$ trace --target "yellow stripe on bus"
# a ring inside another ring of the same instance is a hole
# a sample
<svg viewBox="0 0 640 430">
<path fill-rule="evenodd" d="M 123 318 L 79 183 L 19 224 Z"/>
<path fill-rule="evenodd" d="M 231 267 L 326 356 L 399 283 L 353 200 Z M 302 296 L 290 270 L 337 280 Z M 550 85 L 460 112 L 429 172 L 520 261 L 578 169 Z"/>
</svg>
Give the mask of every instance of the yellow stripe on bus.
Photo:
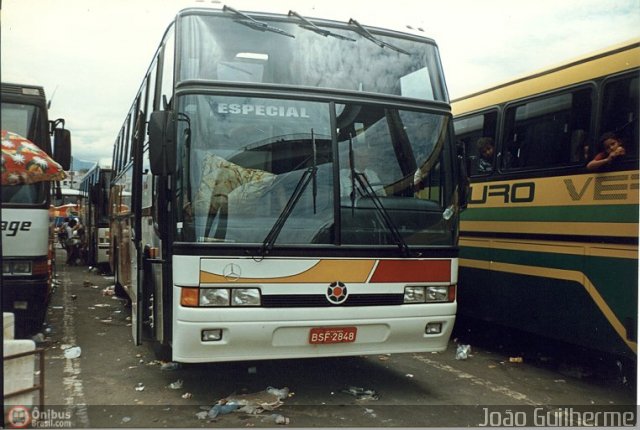
<svg viewBox="0 0 640 430">
<path fill-rule="evenodd" d="M 505 239 L 485 238 L 466 238 L 462 237 L 459 242 L 461 247 L 489 248 L 494 249 L 519 251 L 528 252 L 538 252 L 575 255 L 586 255 L 590 256 L 618 258 L 638 260 L 638 245 L 610 244 L 595 244 L 579 242 L 561 242 L 532 240 L 522 241 L 518 241 Z"/>
<path fill-rule="evenodd" d="M 623 325 L 618 319 L 611 309 L 592 283 L 584 273 L 577 271 L 542 267 L 519 265 L 514 264 L 465 259 L 460 258 L 460 266 L 485 270 L 548 278 L 577 282 L 581 284 L 613 328 L 619 336 L 633 352 L 637 354 L 637 343 L 626 339 L 626 331 Z"/>
<path fill-rule="evenodd" d="M 606 236 L 619 237 L 638 237 L 638 224 L 632 223 L 589 223 L 573 222 L 569 223 L 559 222 L 529 222 L 507 221 L 461 221 L 461 229 L 463 232 L 504 233 L 537 234 L 576 235 L 589 235 L 597 234 L 598 231 L 606 232 Z"/>
<path fill-rule="evenodd" d="M 340 281 L 345 282 L 362 283 L 367 281 L 375 265 L 376 260 L 340 260 L 329 259 L 325 260 L 321 260 L 312 267 L 303 272 L 286 276 L 263 278 L 240 278 L 234 281 L 234 283 L 249 283 L 253 284 L 258 283 L 310 283 L 329 282 L 336 281 L 337 274 L 340 273 Z M 229 283 L 228 279 L 224 275 L 200 271 L 200 283 Z"/>
<path fill-rule="evenodd" d="M 515 180 L 475 183 L 471 184 L 472 189 L 469 204 L 470 208 L 534 207 L 595 205 L 602 206 L 615 204 L 634 205 L 639 204 L 639 175 L 637 171 L 622 171 L 613 173 L 595 173 L 544 178 L 531 178 Z"/>
</svg>

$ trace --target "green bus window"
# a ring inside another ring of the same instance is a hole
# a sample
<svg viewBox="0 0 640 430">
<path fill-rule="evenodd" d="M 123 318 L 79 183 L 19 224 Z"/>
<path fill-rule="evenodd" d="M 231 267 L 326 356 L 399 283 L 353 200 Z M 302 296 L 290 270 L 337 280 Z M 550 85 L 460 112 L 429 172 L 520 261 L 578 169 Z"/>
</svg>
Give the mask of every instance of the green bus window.
<svg viewBox="0 0 640 430">
<path fill-rule="evenodd" d="M 589 145 L 587 140 L 591 115 L 591 89 L 587 88 L 569 93 L 555 94 L 512 106 L 506 110 L 507 123 L 502 158 L 502 165 L 505 170 L 520 169 L 540 169 L 565 166 L 586 161 L 585 147 Z"/>
<path fill-rule="evenodd" d="M 625 147 L 627 157 L 638 157 L 639 128 L 638 113 L 640 108 L 639 103 L 639 73 L 636 72 L 629 76 L 607 82 L 604 87 L 604 93 L 602 111 L 602 120 L 600 133 L 609 132 L 613 132 L 621 138 Z"/>
<path fill-rule="evenodd" d="M 489 174 L 494 171 L 495 165 L 495 159 L 497 154 L 496 141 L 497 110 L 486 113 L 462 118 L 454 121 L 454 127 L 457 141 L 464 146 L 465 159 L 467 164 L 467 171 L 470 176 L 484 175 Z"/>
</svg>

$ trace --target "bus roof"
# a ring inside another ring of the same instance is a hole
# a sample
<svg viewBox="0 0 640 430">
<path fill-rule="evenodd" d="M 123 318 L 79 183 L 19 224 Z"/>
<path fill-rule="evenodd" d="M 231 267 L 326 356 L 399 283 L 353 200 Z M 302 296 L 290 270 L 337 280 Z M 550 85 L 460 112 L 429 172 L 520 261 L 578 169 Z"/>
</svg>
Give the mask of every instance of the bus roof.
<svg viewBox="0 0 640 430">
<path fill-rule="evenodd" d="M 9 93 L 20 95 L 33 96 L 39 96 L 43 98 L 45 97 L 45 92 L 43 87 L 34 85 L 26 84 L 19 84 L 3 82 L 2 81 L 1 86 L 2 93 L 10 94 Z"/>
<path fill-rule="evenodd" d="M 391 25 L 382 27 L 378 25 L 371 25 L 366 22 L 360 21 L 363 27 L 378 33 L 385 33 L 391 36 L 420 39 L 422 41 L 437 45 L 436 41 L 432 37 L 426 36 L 422 28 L 414 28 L 408 25 L 401 28 L 398 24 Z M 290 9 L 280 7 L 276 8 L 268 6 L 266 2 L 259 11 L 238 10 L 239 13 L 245 14 L 255 19 L 266 18 L 290 20 L 299 24 L 303 24 L 298 18 L 290 15 L 289 12 L 293 11 L 298 12 L 296 8 Z M 215 6 L 203 5 L 201 3 L 195 5 L 182 8 L 177 15 L 182 16 L 191 14 L 214 13 L 228 14 L 233 17 L 232 11 L 225 11 L 225 6 Z M 334 26 L 343 26 L 347 27 L 351 26 L 351 19 L 348 21 L 344 21 L 334 18 L 335 14 L 327 15 L 327 17 L 319 17 L 307 15 L 301 12 L 300 15 L 316 24 Z M 350 17 L 359 22 L 359 17 Z"/>
</svg>

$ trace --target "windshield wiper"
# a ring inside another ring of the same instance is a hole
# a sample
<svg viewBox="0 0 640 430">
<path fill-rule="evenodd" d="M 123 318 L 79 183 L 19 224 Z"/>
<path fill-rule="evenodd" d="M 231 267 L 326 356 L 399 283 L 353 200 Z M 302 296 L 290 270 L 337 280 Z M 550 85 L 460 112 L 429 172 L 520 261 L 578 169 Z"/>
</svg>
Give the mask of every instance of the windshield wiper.
<svg viewBox="0 0 640 430">
<path fill-rule="evenodd" d="M 384 222 L 390 231 L 395 242 L 402 252 L 403 256 L 409 256 L 409 248 L 393 221 L 380 200 L 372 186 L 366 177 L 364 173 L 354 171 L 356 180 L 365 193 L 367 197 L 371 199 L 376 209 L 381 216 Z"/>
<path fill-rule="evenodd" d="M 312 185 L 313 207 L 313 212 L 315 216 L 317 209 L 316 205 L 318 188 L 317 187 L 317 149 L 314 132 L 313 128 L 311 129 L 312 149 L 313 154 L 312 167 Z"/>
<path fill-rule="evenodd" d="M 356 171 L 355 168 L 354 155 L 353 150 L 352 137 L 349 133 L 349 165 L 350 171 L 351 191 L 350 196 L 352 216 L 356 215 L 355 214 L 355 207 L 356 193 L 355 180 L 356 182 L 355 175 Z"/>
<path fill-rule="evenodd" d="M 315 169 L 312 167 L 306 169 L 298 182 L 294 191 L 288 200 L 284 208 L 276 221 L 264 240 L 260 251 L 260 255 L 263 256 L 267 255 L 273 247 L 274 244 L 286 221 L 290 216 L 301 197 L 315 173 Z"/>
<path fill-rule="evenodd" d="M 320 28 L 305 18 L 294 11 L 290 10 L 288 14 L 290 16 L 294 16 L 301 20 L 303 24 L 297 24 L 302 28 L 309 30 L 326 37 L 331 36 L 343 40 L 355 42 L 357 40 L 335 33 L 325 29 Z"/>
<path fill-rule="evenodd" d="M 231 7 L 225 5 L 222 10 L 225 12 L 230 12 L 245 19 L 237 19 L 236 22 L 255 29 L 265 32 L 265 31 L 279 34 L 293 38 L 295 38 L 294 35 L 276 27 L 274 27 L 264 22 L 256 20 L 250 16 Z"/>
<path fill-rule="evenodd" d="M 350 25 L 354 25 L 357 29 L 357 31 L 360 35 L 373 42 L 382 48 L 388 48 L 397 52 L 402 53 L 407 55 L 411 55 L 409 52 L 388 43 L 381 40 L 377 38 L 373 35 L 354 19 L 350 19 L 348 23 Z"/>
<path fill-rule="evenodd" d="M 312 182 L 313 204 L 313 208 L 314 214 L 316 214 L 317 184 L 317 151 L 313 128 L 311 130 L 313 158 L 313 163 L 311 167 L 307 168 L 298 181 L 294 190 L 278 218 L 265 238 L 260 251 L 261 256 L 267 255 L 273 247 L 276 240 L 281 231 L 310 182 Z"/>
<path fill-rule="evenodd" d="M 178 121 L 184 121 L 188 124 L 184 131 L 185 143 L 185 151 L 186 155 L 185 166 L 185 174 L 187 186 L 187 195 L 190 200 L 192 195 L 191 180 L 191 140 L 192 133 L 190 117 L 186 113 L 178 112 Z"/>
<path fill-rule="evenodd" d="M 387 211 L 364 173 L 356 171 L 353 158 L 352 141 L 350 136 L 349 143 L 349 164 L 351 175 L 351 181 L 352 189 L 351 193 L 352 215 L 354 214 L 356 188 L 354 183 L 357 181 L 359 186 L 363 191 L 365 195 L 364 197 L 368 197 L 372 201 L 375 208 L 391 233 L 392 237 L 404 256 L 409 256 L 410 254 L 408 245 L 398 230 L 392 219 Z"/>
</svg>

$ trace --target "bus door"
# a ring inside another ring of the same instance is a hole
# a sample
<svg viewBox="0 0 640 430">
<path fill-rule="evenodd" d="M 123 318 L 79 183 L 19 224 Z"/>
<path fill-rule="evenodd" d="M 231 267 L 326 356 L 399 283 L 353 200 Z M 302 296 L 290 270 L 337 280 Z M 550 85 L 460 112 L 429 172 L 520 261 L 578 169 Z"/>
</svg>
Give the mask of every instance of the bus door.
<svg viewBox="0 0 640 430">
<path fill-rule="evenodd" d="M 139 225 L 140 231 L 138 237 L 142 238 L 137 243 L 139 250 L 137 287 L 136 294 L 137 300 L 132 303 L 132 333 L 134 337 L 134 342 L 137 346 L 143 341 L 153 341 L 154 346 L 167 347 L 170 337 L 172 291 L 170 278 L 171 262 L 166 253 L 166 249 L 162 244 L 171 241 L 167 234 L 161 226 L 166 225 L 166 205 L 160 205 L 156 203 L 170 198 L 166 192 L 167 177 L 155 177 L 149 173 L 144 173 L 142 177 L 141 191 L 142 195 L 141 221 Z"/>
</svg>

